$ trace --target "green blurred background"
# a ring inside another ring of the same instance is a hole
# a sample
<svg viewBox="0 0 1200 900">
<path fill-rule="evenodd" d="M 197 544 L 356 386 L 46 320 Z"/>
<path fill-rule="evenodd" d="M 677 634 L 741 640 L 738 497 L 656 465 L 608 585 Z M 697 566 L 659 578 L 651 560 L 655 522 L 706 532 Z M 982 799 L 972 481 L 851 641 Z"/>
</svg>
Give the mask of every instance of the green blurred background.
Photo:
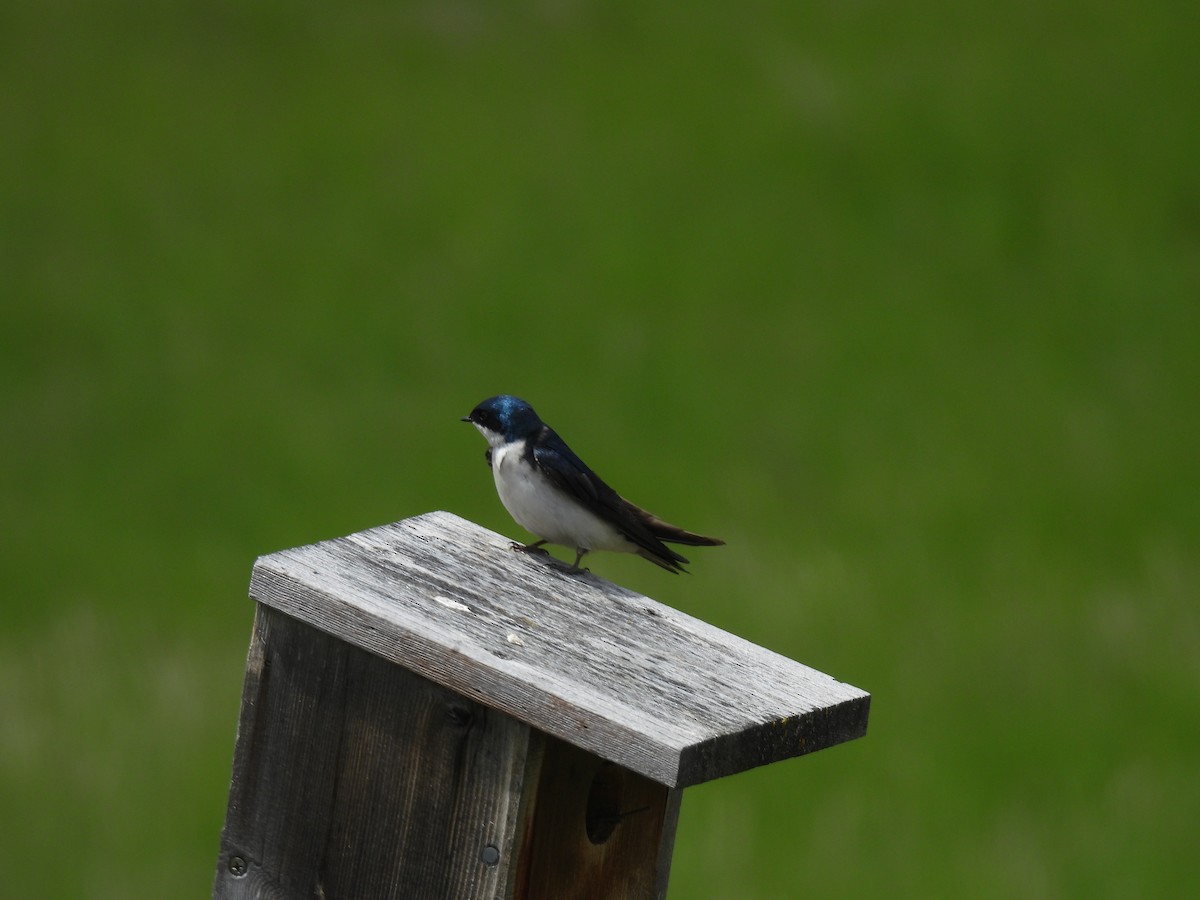
<svg viewBox="0 0 1200 900">
<path fill-rule="evenodd" d="M 8 0 L 0 11 L 0 392 L 0 585 L 0 896 L 18 898 L 182 898 L 208 895 L 224 808 L 252 605 L 245 595 L 254 556 L 442 508 L 521 538 L 493 494 L 478 435 L 456 419 L 493 392 L 521 394 L 620 490 L 675 522 L 728 539 L 728 547 L 694 552 L 691 576 L 675 578 L 637 559 L 599 555 L 592 570 L 873 692 L 867 739 L 687 791 L 677 843 L 671 898 L 1197 896 L 1200 822 L 1200 352 L 1200 5 L 1112 3 L 515 3 L 107 2 Z"/>
</svg>

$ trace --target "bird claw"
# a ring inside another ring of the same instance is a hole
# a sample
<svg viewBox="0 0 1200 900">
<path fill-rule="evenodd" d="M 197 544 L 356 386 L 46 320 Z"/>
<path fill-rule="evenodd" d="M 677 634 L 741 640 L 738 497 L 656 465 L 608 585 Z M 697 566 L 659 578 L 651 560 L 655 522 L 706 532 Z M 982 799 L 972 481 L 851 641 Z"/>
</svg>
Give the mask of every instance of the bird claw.
<svg viewBox="0 0 1200 900">
<path fill-rule="evenodd" d="M 556 563 L 559 568 L 567 574 L 577 575 L 590 574 L 590 569 L 578 566 L 583 554 L 579 554 L 574 564 L 568 566 L 554 558 L 542 545 L 544 541 L 540 541 L 527 544 L 522 544 L 514 541 L 509 543 L 512 551 L 519 552 L 546 558 Z"/>
<path fill-rule="evenodd" d="M 548 556 L 549 552 L 537 544 L 523 544 L 513 541 L 510 545 L 511 549 L 516 552 L 521 552 L 531 554 L 535 554 L 543 556 Z"/>
</svg>

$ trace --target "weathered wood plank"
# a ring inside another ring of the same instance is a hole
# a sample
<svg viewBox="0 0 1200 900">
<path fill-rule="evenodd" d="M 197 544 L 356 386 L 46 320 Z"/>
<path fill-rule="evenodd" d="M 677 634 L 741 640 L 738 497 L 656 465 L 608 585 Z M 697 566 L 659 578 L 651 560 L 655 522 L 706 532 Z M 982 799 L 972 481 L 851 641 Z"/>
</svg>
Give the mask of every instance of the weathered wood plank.
<svg viewBox="0 0 1200 900">
<path fill-rule="evenodd" d="M 327 820 L 320 814 L 332 803 L 339 742 L 339 728 L 323 719 L 339 700 L 347 654 L 352 647 L 259 605 L 249 651 L 229 801 L 213 897 L 225 899 L 311 897 L 311 886 L 319 882 L 319 864 L 326 839 Z M 297 629 L 310 633 L 307 640 Z"/>
<path fill-rule="evenodd" d="M 260 604 L 251 645 L 227 816 L 214 889 L 215 899 L 320 897 L 324 900 L 455 900 L 509 897 L 517 868 L 518 842 L 528 814 L 522 804 L 532 793 L 526 780 L 537 776 L 543 737 L 498 710 L 490 710 L 402 668 Z"/>
<path fill-rule="evenodd" d="M 682 788 L 669 788 L 559 740 L 547 737 L 527 834 L 529 844 L 523 849 L 514 896 L 517 900 L 661 900 L 666 893 Z"/>
<path fill-rule="evenodd" d="M 686 786 L 836 744 L 865 734 L 870 696 L 859 689 L 593 575 L 572 576 L 545 558 L 512 552 L 507 538 L 448 513 L 436 512 L 340 538 L 265 556 L 255 566 L 250 591 L 254 598 L 518 720 L 669 787 Z"/>
</svg>

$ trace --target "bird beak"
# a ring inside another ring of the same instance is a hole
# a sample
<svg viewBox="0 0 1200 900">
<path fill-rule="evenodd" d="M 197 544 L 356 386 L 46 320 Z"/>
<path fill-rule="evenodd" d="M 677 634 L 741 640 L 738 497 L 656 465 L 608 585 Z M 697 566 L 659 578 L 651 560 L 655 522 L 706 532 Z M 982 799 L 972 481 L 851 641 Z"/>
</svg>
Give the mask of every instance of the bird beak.
<svg viewBox="0 0 1200 900">
<path fill-rule="evenodd" d="M 462 420 L 460 421 L 469 423 L 472 421 L 470 417 L 471 416 L 465 416 L 460 419 Z"/>
</svg>

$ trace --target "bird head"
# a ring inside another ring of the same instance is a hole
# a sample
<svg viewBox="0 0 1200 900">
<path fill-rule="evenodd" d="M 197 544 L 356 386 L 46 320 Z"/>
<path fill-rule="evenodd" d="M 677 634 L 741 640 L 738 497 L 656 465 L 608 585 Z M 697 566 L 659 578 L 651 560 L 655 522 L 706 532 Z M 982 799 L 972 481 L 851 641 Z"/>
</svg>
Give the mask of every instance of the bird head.
<svg viewBox="0 0 1200 900">
<path fill-rule="evenodd" d="M 492 446 L 500 446 L 507 443 L 525 438 L 537 432 L 543 427 L 543 423 L 530 405 L 519 398 L 509 395 L 499 395 L 487 399 L 478 404 L 462 421 L 471 423 L 480 431 Z"/>
</svg>

